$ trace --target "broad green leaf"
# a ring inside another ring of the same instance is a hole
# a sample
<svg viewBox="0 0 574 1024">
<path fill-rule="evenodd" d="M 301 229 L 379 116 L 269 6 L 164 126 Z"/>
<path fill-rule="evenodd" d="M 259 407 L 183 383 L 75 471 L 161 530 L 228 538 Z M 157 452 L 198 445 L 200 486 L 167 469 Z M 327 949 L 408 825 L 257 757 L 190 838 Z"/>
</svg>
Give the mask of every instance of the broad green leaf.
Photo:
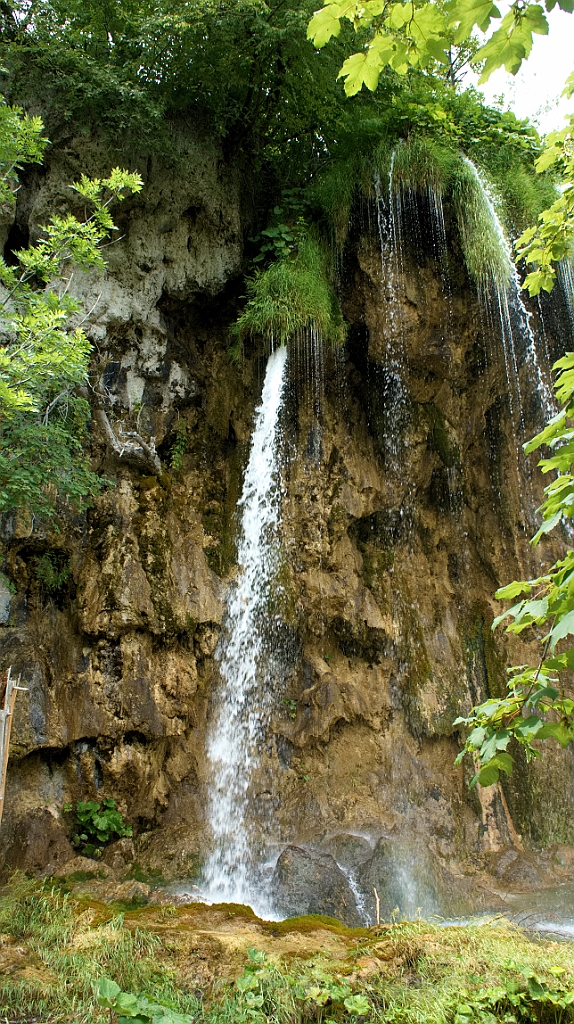
<svg viewBox="0 0 574 1024">
<path fill-rule="evenodd" d="M 557 723 L 546 723 L 538 735 L 539 739 L 553 738 L 557 740 L 565 749 L 574 738 L 572 730 L 567 727 L 562 721 Z"/>
<path fill-rule="evenodd" d="M 527 582 L 522 581 L 522 582 L 515 581 L 499 589 L 495 593 L 495 598 L 499 600 L 505 599 L 510 600 L 524 593 L 529 594 L 532 590 L 531 585 Z"/>
<path fill-rule="evenodd" d="M 488 765 L 481 768 L 471 780 L 469 786 L 473 787 L 478 783 L 483 787 L 487 787 L 497 782 L 500 774 L 499 769 L 495 766 Z"/>
<path fill-rule="evenodd" d="M 321 49 L 333 37 L 337 37 L 341 29 L 341 24 L 342 10 L 347 5 L 339 3 L 333 3 L 327 5 L 315 13 L 309 24 L 307 31 L 307 38 L 311 40 L 317 49 Z"/>
<path fill-rule="evenodd" d="M 574 608 L 561 618 L 550 632 L 550 649 L 553 653 L 558 642 L 558 641 L 566 636 L 574 633 Z"/>
<path fill-rule="evenodd" d="M 109 1008 L 113 1008 L 117 998 L 121 991 L 120 986 L 111 979 L 103 977 L 98 981 L 97 998 L 99 1005 Z"/>
</svg>

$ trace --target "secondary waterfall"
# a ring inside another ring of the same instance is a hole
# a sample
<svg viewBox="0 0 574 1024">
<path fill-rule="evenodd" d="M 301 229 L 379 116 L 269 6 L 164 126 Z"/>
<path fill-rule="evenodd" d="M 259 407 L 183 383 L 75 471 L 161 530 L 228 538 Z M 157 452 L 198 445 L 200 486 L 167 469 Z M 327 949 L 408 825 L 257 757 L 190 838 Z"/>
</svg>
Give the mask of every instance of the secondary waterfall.
<svg viewBox="0 0 574 1024">
<path fill-rule="evenodd" d="M 476 179 L 501 250 L 506 259 L 508 284 L 505 288 L 493 276 L 490 282 L 485 283 L 478 289 L 488 327 L 498 327 L 503 347 L 511 408 L 515 428 L 520 435 L 524 432 L 524 404 L 519 373 L 520 356 L 516 349 L 519 342 L 523 346 L 531 381 L 539 397 L 543 422 L 556 411 L 552 389 L 541 368 L 531 324 L 531 318 L 523 302 L 520 282 L 512 257 L 511 249 L 498 215 L 487 185 L 478 169 L 467 157 L 462 158 Z"/>
<path fill-rule="evenodd" d="M 256 838 L 250 813 L 253 796 L 251 789 L 252 778 L 264 742 L 278 670 L 273 643 L 274 613 L 280 576 L 280 550 L 277 531 L 281 501 L 278 452 L 278 423 L 283 401 L 287 355 L 286 346 L 273 351 L 268 361 L 260 406 L 257 410 L 251 449 L 239 506 L 242 511 L 238 556 L 241 573 L 228 601 L 227 616 L 216 654 L 222 681 L 208 734 L 207 749 L 213 776 L 209 797 L 208 818 L 213 834 L 214 848 L 204 868 L 204 889 L 211 899 L 257 905 L 261 899 L 255 875 L 263 852 Z M 261 827 L 261 808 L 257 808 L 257 822 Z"/>
</svg>

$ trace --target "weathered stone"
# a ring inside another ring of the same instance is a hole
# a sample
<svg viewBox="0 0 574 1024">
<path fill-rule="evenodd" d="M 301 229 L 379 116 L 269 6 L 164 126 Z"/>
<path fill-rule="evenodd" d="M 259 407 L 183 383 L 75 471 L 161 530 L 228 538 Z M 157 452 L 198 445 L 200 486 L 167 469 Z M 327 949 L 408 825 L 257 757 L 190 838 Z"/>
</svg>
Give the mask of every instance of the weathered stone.
<svg viewBox="0 0 574 1024">
<path fill-rule="evenodd" d="M 72 876 L 84 876 L 83 880 L 90 878 L 107 879 L 114 876 L 113 868 L 108 864 L 102 861 L 82 856 L 77 856 L 60 867 L 58 871 L 58 877 L 74 881 L 78 881 Z"/>
<path fill-rule="evenodd" d="M 492 636 L 495 587 L 524 574 L 530 521 L 523 502 L 501 340 L 481 327 L 478 303 L 461 267 L 452 266 L 453 288 L 447 293 L 433 249 L 417 262 L 405 252 L 404 275 L 391 296 L 376 233 L 350 239 L 340 293 L 350 330 L 344 356 L 325 352 L 310 391 L 307 367 L 294 351 L 284 421 L 290 454 L 283 467 L 281 611 L 292 657 L 273 697 L 273 726 L 252 781 L 254 804 L 273 809 L 274 824 L 283 841 L 322 850 L 297 855 L 313 877 L 313 857 L 328 856 L 362 877 L 367 910 L 372 920 L 376 885 L 386 912 L 445 909 L 485 866 L 484 852 L 511 841 L 541 845 L 574 840 L 573 751 L 547 750 L 543 761 L 519 765 L 486 810 L 467 785 L 470 769 L 452 766 L 461 741 L 451 722 L 486 693 L 502 692 L 506 664 L 529 659 L 521 639 Z M 205 748 L 207 713 L 217 682 L 216 652 L 228 589 L 236 574 L 237 505 L 265 355 L 254 343 L 238 367 L 228 360 L 228 328 L 238 312 L 233 280 L 241 271 L 244 212 L 239 170 L 226 164 L 217 146 L 194 138 L 180 125 L 179 160 L 131 153 L 113 160 L 146 169 L 146 188 L 119 208 L 122 239 L 109 249 L 105 274 L 74 274 L 71 290 L 93 311 L 86 326 L 95 344 L 93 378 L 102 383 L 108 417 L 117 432 L 134 430 L 157 445 L 165 472 L 147 476 L 109 451 L 94 424 L 93 464 L 116 481 L 84 516 L 68 515 L 61 535 L 29 516 L 9 516 L 0 523 L 6 573 L 17 587 L 8 618 L 0 597 L 0 667 L 12 666 L 29 688 L 16 702 L 0 852 L 2 862 L 38 873 L 56 870 L 73 856 L 62 812 L 63 802 L 112 797 L 134 830 L 133 848 L 114 843 L 104 857 L 120 875 L 135 862 L 151 877 L 195 879 L 211 842 L 204 816 L 211 779 Z M 46 173 L 18 191 L 18 224 L 34 236 L 82 170 L 100 175 L 109 171 L 109 152 L 95 140 L 70 139 L 50 150 Z M 51 599 L 40 592 L 34 569 L 36 556 L 51 547 L 70 556 L 70 590 Z M 569 878 L 568 848 L 551 846 L 549 877 Z M 505 886 L 529 865 L 491 861 Z M 170 465 L 179 427 L 186 435 L 181 467 Z M 535 403 L 527 401 L 524 414 L 534 434 Z M 325 912 L 348 913 L 338 896 Z M 389 371 L 389 347 L 401 365 Z M 533 476 L 533 508 L 540 496 Z M 315 412 L 321 391 L 320 431 Z"/>
<path fill-rule="evenodd" d="M 332 856 L 342 868 L 356 872 L 361 865 L 371 858 L 373 851 L 372 843 L 364 837 L 342 833 L 326 838 L 321 844 L 321 849 Z"/>
<path fill-rule="evenodd" d="M 288 846 L 279 857 L 275 869 L 272 885 L 274 902 L 278 911 L 286 916 L 317 914 L 327 915 L 338 918 L 350 926 L 358 926 L 362 923 L 356 907 L 354 895 L 346 877 L 331 855 L 312 850 L 299 848 L 295 846 Z"/>
<path fill-rule="evenodd" d="M 489 870 L 497 880 L 513 891 L 528 891 L 556 884 L 558 877 L 553 865 L 543 852 L 539 854 L 529 851 L 518 850 L 514 848 L 507 848 L 488 857 L 488 866 Z"/>
</svg>

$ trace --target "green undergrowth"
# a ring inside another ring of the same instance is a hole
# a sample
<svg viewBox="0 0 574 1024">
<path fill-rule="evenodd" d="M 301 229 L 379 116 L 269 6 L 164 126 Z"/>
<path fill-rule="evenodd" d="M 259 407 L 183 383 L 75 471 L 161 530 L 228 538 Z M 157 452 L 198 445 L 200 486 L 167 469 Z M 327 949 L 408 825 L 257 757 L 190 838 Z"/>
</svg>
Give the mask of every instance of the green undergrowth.
<svg viewBox="0 0 574 1024">
<path fill-rule="evenodd" d="M 515 161 L 508 166 L 493 161 L 477 162 L 478 172 L 464 155 L 455 136 L 448 145 L 431 136 L 412 134 L 407 139 L 391 140 L 385 137 L 369 151 L 351 152 L 341 160 L 334 160 L 311 187 L 310 197 L 339 249 L 344 245 L 352 223 L 353 206 L 359 196 L 371 200 L 377 193 L 386 203 L 390 187 L 395 194 L 409 190 L 423 196 L 431 191 L 446 205 L 454 208 L 466 266 L 470 276 L 480 287 L 492 283 L 502 288 L 506 287 L 513 271 L 506 244 L 495 223 L 483 185 L 496 196 L 496 213 L 507 235 L 515 236 L 536 220 L 540 212 L 556 199 L 556 189 L 550 177 L 535 174 L 532 166 Z"/>
<path fill-rule="evenodd" d="M 306 331 L 314 331 L 326 342 L 337 345 L 344 339 L 343 323 L 338 303 L 330 283 L 327 252 L 308 233 L 302 232 L 293 251 L 286 254 L 265 269 L 257 271 L 248 283 L 246 305 L 235 326 L 240 343 L 245 336 L 261 336 L 272 346 L 286 344 Z"/>
<path fill-rule="evenodd" d="M 123 991 L 153 1003 L 161 1021 L 165 1009 L 181 1013 L 202 1024 L 386 1024 L 527 1024 L 570 1024 L 574 1019 L 574 962 L 571 945 L 531 940 L 521 930 L 501 921 L 462 927 L 442 927 L 422 921 L 400 922 L 369 929 L 348 929 L 332 918 L 309 916 L 282 922 L 261 922 L 250 909 L 239 906 L 157 906 L 123 915 L 95 901 L 75 900 L 50 884 L 17 876 L 0 896 L 0 1018 L 24 1024 L 34 1020 L 49 1024 L 102 1024 L 111 1018 L 97 1000 L 102 979 L 108 978 Z"/>
<path fill-rule="evenodd" d="M 458 164 L 452 193 L 466 266 L 471 277 L 478 285 L 487 287 L 492 281 L 502 289 L 507 288 L 513 272 L 513 268 L 505 241 L 497 225 L 485 193 L 484 185 L 475 167 L 469 161 L 463 160 Z"/>
</svg>

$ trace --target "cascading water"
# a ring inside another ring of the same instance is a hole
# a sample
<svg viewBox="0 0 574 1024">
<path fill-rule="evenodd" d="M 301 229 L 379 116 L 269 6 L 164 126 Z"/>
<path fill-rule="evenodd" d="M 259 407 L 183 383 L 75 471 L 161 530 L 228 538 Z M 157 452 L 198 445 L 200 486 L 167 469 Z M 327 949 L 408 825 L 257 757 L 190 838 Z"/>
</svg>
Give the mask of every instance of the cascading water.
<svg viewBox="0 0 574 1024">
<path fill-rule="evenodd" d="M 213 834 L 214 848 L 204 868 L 203 890 L 209 898 L 250 904 L 262 914 L 268 914 L 268 906 L 258 884 L 258 867 L 264 855 L 263 843 L 257 839 L 257 830 L 263 823 L 261 806 L 254 815 L 252 785 L 268 729 L 272 696 L 282 675 L 273 641 L 274 615 L 280 576 L 280 549 L 278 537 L 281 497 L 278 426 L 283 402 L 288 349 L 281 347 L 273 352 L 268 361 L 261 403 L 258 409 L 240 505 L 242 514 L 238 561 L 242 569 L 238 582 L 229 599 L 226 620 L 216 654 L 222 681 L 208 734 L 207 751 L 212 768 L 208 818 Z"/>
<path fill-rule="evenodd" d="M 405 367 L 406 361 L 403 318 L 398 296 L 402 293 L 403 265 L 402 220 L 401 195 L 394 187 L 394 151 L 390 163 L 387 191 L 385 196 L 379 174 L 375 175 L 374 182 L 379 240 L 384 283 L 388 309 L 390 330 L 386 345 L 385 362 L 384 397 L 388 427 L 386 434 L 386 451 L 391 467 L 397 467 L 400 461 L 402 425 L 406 415 L 407 393 L 405 381 Z"/>
<path fill-rule="evenodd" d="M 543 421 L 555 412 L 555 404 L 551 387 L 542 372 L 538 356 L 535 337 L 531 325 L 531 318 L 522 299 L 520 282 L 512 257 L 510 246 L 505 234 L 487 185 L 476 166 L 468 158 L 462 157 L 476 181 L 506 262 L 505 274 L 508 283 L 505 287 L 493 276 L 479 288 L 479 293 L 489 327 L 498 325 L 503 346 L 511 405 L 511 410 L 517 431 L 522 434 L 524 430 L 524 405 L 518 368 L 517 343 L 522 342 L 532 381 L 539 398 Z"/>
</svg>

